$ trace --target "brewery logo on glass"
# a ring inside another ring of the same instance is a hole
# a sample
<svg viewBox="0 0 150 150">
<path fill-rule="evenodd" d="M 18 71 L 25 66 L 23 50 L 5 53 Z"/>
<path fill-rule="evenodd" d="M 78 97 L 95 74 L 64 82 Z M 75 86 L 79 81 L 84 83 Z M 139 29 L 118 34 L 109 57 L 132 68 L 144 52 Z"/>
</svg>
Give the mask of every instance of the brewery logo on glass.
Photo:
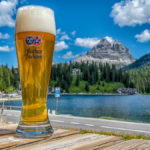
<svg viewBox="0 0 150 150">
<path fill-rule="evenodd" d="M 32 43 L 36 46 L 39 46 L 41 43 L 41 38 L 39 36 L 35 36 L 34 38 L 34 42 Z"/>
<path fill-rule="evenodd" d="M 34 41 L 33 37 L 32 36 L 28 36 L 25 41 L 27 45 L 32 45 Z"/>
<path fill-rule="evenodd" d="M 40 37 L 36 35 L 37 36 L 32 37 L 34 36 L 27 36 L 25 41 L 27 45 L 32 46 L 32 45 L 37 46 L 41 45 L 42 39 L 41 41 L 41 37 Z"/>
</svg>

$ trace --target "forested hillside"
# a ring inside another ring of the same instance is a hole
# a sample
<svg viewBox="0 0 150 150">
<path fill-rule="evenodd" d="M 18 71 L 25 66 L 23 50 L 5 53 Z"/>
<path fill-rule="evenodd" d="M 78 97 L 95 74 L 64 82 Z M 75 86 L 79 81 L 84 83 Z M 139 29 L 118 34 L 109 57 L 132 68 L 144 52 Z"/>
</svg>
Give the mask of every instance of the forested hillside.
<svg viewBox="0 0 150 150">
<path fill-rule="evenodd" d="M 10 70 L 7 65 L 4 66 L 0 66 L 0 91 L 5 91 L 7 93 L 13 92 L 19 88 L 18 85 L 19 87 L 19 75 L 17 70 L 15 71 L 16 70 L 12 67 Z"/>
<path fill-rule="evenodd" d="M 53 87 L 61 87 L 61 91 L 63 92 L 64 91 L 68 93 L 116 93 L 117 88 L 125 88 L 123 87 L 132 88 L 136 88 L 139 93 L 150 93 L 150 67 L 146 67 L 137 69 L 133 69 L 128 71 L 124 71 L 121 69 L 116 69 L 115 65 L 111 65 L 107 64 L 103 65 L 100 63 L 98 64 L 94 63 L 90 64 L 86 63 L 58 63 L 60 64 L 55 64 L 52 66 L 52 70 L 50 82 L 49 87 L 50 91 Z M 0 91 L 5 91 L 6 93 L 10 93 L 18 90 L 19 88 L 19 77 L 18 70 L 13 68 L 8 68 L 7 65 L 5 66 L 0 66 Z M 80 70 L 80 73 L 75 74 L 71 73 L 74 68 Z"/>
<path fill-rule="evenodd" d="M 90 64 L 86 63 L 67 63 L 63 64 L 57 64 L 53 65 L 52 70 L 51 78 L 50 87 L 61 87 L 61 89 L 65 89 L 67 91 L 65 92 L 76 93 L 88 92 L 95 93 L 99 93 L 104 92 L 111 93 L 115 93 L 118 88 L 128 87 L 132 86 L 132 83 L 129 82 L 129 77 L 128 73 L 124 72 L 121 69 L 117 70 L 115 66 L 116 65 L 111 65 L 107 64 L 103 65 L 101 63 L 98 65 L 95 63 Z M 77 75 L 72 75 L 72 70 L 73 68 L 77 68 L 80 69 L 81 73 Z"/>
<path fill-rule="evenodd" d="M 143 56 L 137 60 L 133 63 L 125 67 L 124 69 L 128 70 L 133 69 L 142 68 L 148 66 L 150 66 L 150 54 L 147 54 Z"/>
<path fill-rule="evenodd" d="M 133 69 L 129 71 L 128 71 L 130 78 L 128 79 L 130 79 L 129 83 L 130 81 L 133 85 L 132 86 L 136 88 L 139 93 L 150 93 L 150 66 L 148 66 L 146 67 L 137 69 Z"/>
</svg>

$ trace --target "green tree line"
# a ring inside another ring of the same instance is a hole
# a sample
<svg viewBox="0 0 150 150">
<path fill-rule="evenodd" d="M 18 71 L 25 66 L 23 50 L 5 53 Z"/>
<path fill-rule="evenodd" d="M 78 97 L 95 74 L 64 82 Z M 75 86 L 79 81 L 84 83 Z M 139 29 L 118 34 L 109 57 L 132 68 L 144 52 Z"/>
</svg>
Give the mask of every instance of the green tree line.
<svg viewBox="0 0 150 150">
<path fill-rule="evenodd" d="M 54 64 L 52 67 L 51 77 L 50 82 L 50 89 L 53 87 L 60 87 L 67 92 L 71 92 L 71 90 L 73 86 L 77 89 L 84 83 L 84 91 L 81 88 L 80 92 L 84 92 L 85 91 L 88 92 L 90 91 L 90 87 L 96 87 L 96 90 L 99 91 L 101 87 L 114 86 L 116 82 L 117 83 L 121 83 L 118 87 L 136 88 L 139 93 L 150 93 L 150 67 L 146 67 L 138 69 L 134 69 L 127 71 L 125 71 L 121 69 L 117 69 L 115 65 L 103 64 L 99 63 L 99 64 L 94 63 L 90 64 L 86 63 L 73 63 L 69 62 L 71 63 L 64 63 Z M 0 91 L 5 91 L 6 93 L 14 91 L 18 89 L 19 81 L 19 76 L 18 72 L 14 67 L 10 68 L 9 69 L 7 65 L 3 66 L 4 65 L 0 66 Z M 71 70 L 75 68 L 80 69 L 80 74 L 74 75 L 73 75 Z M 115 83 L 110 85 L 108 83 Z"/>
<path fill-rule="evenodd" d="M 76 68 L 81 70 L 81 72 L 78 76 L 77 74 L 76 77 L 75 86 L 79 86 L 81 81 L 86 81 L 85 89 L 88 93 L 89 90 L 89 87 L 90 85 L 101 84 L 99 83 L 103 81 L 108 82 L 119 82 L 124 84 L 126 88 L 127 87 L 131 87 L 133 83 L 129 82 L 129 74 L 121 69 L 118 69 L 113 65 L 106 64 L 104 65 L 100 63 L 98 64 L 94 63 L 90 64 L 86 63 L 73 63 L 69 62 L 71 63 L 62 63 L 53 65 L 52 68 L 51 78 L 50 87 L 61 87 L 61 89 L 65 89 L 68 93 L 72 83 L 73 80 L 72 69 Z M 105 82 L 101 83 L 104 84 L 104 83 Z"/>
<path fill-rule="evenodd" d="M 0 66 L 0 91 L 5 91 L 7 93 L 17 90 L 19 82 L 19 74 L 15 71 L 16 70 L 12 67 L 10 70 L 7 65 L 3 66 L 4 65 Z"/>
<path fill-rule="evenodd" d="M 133 69 L 128 71 L 129 75 L 129 79 L 131 79 L 128 81 L 132 83 L 132 87 L 138 89 L 136 90 L 140 93 L 150 93 L 150 66 L 148 66 L 143 68 Z"/>
</svg>

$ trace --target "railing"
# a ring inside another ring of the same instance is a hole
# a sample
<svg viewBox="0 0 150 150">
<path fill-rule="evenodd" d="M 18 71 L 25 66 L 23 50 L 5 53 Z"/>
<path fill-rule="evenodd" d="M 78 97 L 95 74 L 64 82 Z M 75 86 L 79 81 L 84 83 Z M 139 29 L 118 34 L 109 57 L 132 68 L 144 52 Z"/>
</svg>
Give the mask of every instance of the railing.
<svg viewBox="0 0 150 150">
<path fill-rule="evenodd" d="M 9 109 L 7 108 L 12 109 L 21 109 L 23 107 L 19 106 L 10 106 L 6 105 L 5 104 L 4 109 Z M 0 110 L 2 107 L 4 106 L 0 106 Z"/>
</svg>

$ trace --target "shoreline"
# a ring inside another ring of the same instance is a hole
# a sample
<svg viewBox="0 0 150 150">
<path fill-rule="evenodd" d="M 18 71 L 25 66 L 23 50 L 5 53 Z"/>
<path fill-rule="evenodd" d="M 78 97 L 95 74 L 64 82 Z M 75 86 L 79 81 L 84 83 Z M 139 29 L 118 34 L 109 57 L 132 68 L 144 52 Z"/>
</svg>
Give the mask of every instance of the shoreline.
<svg viewBox="0 0 150 150">
<path fill-rule="evenodd" d="M 112 93 L 62 93 L 61 96 L 130 96 L 131 94 L 124 94 Z M 22 100 L 22 96 L 18 96 L 20 97 L 10 97 L 0 98 L 0 102 L 5 101 L 9 101 Z M 52 93 L 48 93 L 47 97 L 48 96 L 54 96 L 56 95 Z M 140 94 L 133 94 L 131 95 L 142 95 Z"/>
<path fill-rule="evenodd" d="M 135 95 L 140 95 L 138 94 L 126 94 L 112 93 L 63 93 L 59 95 L 66 96 L 122 96 Z M 56 94 L 52 93 L 48 93 L 48 96 L 53 96 Z"/>
<path fill-rule="evenodd" d="M 18 96 L 20 97 L 10 97 L 0 98 L 0 102 L 3 101 L 11 101 L 18 100 L 22 100 L 22 96 Z"/>
<path fill-rule="evenodd" d="M 61 96 L 127 96 L 132 95 L 130 94 L 125 94 L 111 93 L 62 93 Z M 0 101 L 4 101 L 9 100 L 7 101 L 12 100 L 22 100 L 22 96 L 18 96 L 20 97 L 10 97 L 0 98 Z M 56 94 L 48 93 L 48 96 L 53 96 Z M 142 94 L 131 94 L 133 95 L 140 95 Z"/>
</svg>

